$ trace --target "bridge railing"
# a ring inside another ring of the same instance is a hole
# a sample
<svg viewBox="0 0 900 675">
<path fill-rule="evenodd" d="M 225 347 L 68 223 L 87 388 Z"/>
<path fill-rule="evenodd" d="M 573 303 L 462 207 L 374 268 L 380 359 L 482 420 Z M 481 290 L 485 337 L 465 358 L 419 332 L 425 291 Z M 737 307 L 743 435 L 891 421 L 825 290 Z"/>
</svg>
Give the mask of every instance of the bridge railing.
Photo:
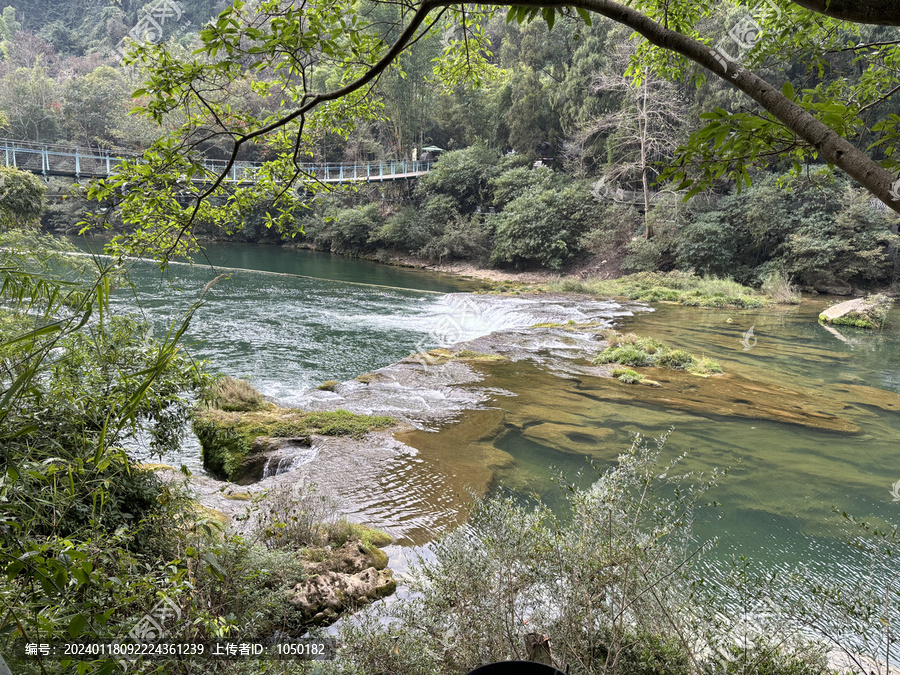
<svg viewBox="0 0 900 675">
<path fill-rule="evenodd" d="M 328 183 L 345 182 L 369 182 L 412 177 L 428 172 L 434 166 L 434 161 L 412 161 L 400 160 L 357 164 L 338 164 L 300 165 L 301 170 L 312 179 Z M 237 163 L 229 170 L 228 181 L 253 180 L 253 172 L 259 164 L 249 163 Z M 203 166 L 216 173 L 221 173 L 227 165 L 225 161 L 213 160 L 205 160 Z"/>
<path fill-rule="evenodd" d="M 108 150 L 0 139 L 0 160 L 3 164 L 46 176 L 70 176 L 91 178 L 112 176 L 123 161 L 138 159 L 141 155 L 126 153 L 118 153 Z M 302 170 L 313 179 L 327 183 L 366 182 L 411 178 L 429 171 L 433 167 L 434 161 L 411 161 L 400 160 L 357 164 L 338 164 L 304 165 Z M 259 162 L 242 162 L 233 163 L 226 178 L 230 182 L 253 182 Z M 205 160 L 203 164 L 210 172 L 221 173 L 226 169 L 227 162 L 220 160 Z"/>
</svg>

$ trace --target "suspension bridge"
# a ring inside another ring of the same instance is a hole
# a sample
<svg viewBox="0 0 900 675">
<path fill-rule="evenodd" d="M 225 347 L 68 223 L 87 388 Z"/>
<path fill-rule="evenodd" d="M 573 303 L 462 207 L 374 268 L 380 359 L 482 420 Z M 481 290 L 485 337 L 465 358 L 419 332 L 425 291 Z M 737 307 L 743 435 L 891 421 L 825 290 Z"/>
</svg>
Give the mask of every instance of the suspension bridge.
<svg viewBox="0 0 900 675">
<path fill-rule="evenodd" d="M 139 159 L 141 155 L 63 145 L 44 144 L 6 139 L 0 139 L 0 158 L 5 165 L 46 177 L 54 176 L 87 179 L 112 177 L 122 162 Z M 434 166 L 434 161 L 413 161 L 399 160 L 352 164 L 313 164 L 300 166 L 309 179 L 331 184 L 393 181 L 413 179 L 428 172 Z M 254 162 L 235 162 L 228 171 L 226 181 L 233 183 L 251 183 L 255 181 L 255 173 L 262 164 Z M 203 166 L 212 173 L 221 174 L 227 168 L 227 161 L 204 159 Z"/>
</svg>

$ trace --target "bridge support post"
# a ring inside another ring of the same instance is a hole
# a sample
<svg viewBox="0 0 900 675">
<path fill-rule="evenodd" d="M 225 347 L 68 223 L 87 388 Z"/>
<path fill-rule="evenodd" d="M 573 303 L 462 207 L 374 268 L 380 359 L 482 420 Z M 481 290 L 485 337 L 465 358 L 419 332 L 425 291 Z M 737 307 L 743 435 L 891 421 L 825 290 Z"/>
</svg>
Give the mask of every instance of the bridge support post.
<svg viewBox="0 0 900 675">
<path fill-rule="evenodd" d="M 76 146 L 75 153 L 75 168 L 76 178 L 80 178 L 80 157 Z M 49 155 L 48 157 L 48 169 L 49 167 Z"/>
<path fill-rule="evenodd" d="M 110 160 L 110 155 L 108 150 L 107 149 L 106 156 L 106 171 L 107 177 L 109 177 L 111 173 Z"/>
<path fill-rule="evenodd" d="M 41 151 L 41 159 L 42 163 L 41 170 L 43 175 L 46 176 L 47 174 L 47 170 L 49 163 L 48 149 L 45 146 Z"/>
</svg>

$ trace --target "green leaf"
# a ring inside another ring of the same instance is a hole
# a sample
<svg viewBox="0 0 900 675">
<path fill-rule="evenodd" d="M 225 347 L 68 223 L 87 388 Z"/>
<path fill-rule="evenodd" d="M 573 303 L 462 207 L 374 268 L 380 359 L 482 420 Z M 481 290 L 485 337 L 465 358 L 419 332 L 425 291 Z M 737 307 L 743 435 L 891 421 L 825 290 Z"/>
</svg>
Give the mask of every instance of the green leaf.
<svg viewBox="0 0 900 675">
<path fill-rule="evenodd" d="M 795 92 L 792 83 L 788 81 L 783 84 L 782 90 L 782 94 L 789 99 L 794 100 Z"/>
<path fill-rule="evenodd" d="M 85 619 L 81 614 L 77 614 L 70 620 L 68 627 L 68 634 L 72 639 L 76 639 L 82 633 L 86 623 Z"/>
</svg>

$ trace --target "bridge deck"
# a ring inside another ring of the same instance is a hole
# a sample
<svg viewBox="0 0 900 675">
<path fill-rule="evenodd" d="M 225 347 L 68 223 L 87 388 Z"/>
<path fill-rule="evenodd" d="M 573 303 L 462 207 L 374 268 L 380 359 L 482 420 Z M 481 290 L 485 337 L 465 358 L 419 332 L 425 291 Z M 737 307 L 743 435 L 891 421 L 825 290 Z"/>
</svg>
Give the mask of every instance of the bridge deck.
<svg viewBox="0 0 900 675">
<path fill-rule="evenodd" d="M 11 166 L 43 176 L 61 176 L 79 178 L 103 178 L 112 176 L 123 161 L 137 159 L 140 155 L 128 155 L 114 154 L 107 151 L 0 139 L 0 160 L 7 166 Z M 358 164 L 327 164 L 302 166 L 303 171 L 309 176 L 306 180 L 316 180 L 327 183 L 375 182 L 412 179 L 427 173 L 433 166 L 433 161 L 408 161 L 403 160 Z M 234 183 L 255 182 L 255 172 L 262 164 L 254 162 L 236 162 L 228 172 L 227 181 Z M 225 170 L 227 163 L 220 160 L 204 160 L 204 167 L 218 174 Z"/>
</svg>

